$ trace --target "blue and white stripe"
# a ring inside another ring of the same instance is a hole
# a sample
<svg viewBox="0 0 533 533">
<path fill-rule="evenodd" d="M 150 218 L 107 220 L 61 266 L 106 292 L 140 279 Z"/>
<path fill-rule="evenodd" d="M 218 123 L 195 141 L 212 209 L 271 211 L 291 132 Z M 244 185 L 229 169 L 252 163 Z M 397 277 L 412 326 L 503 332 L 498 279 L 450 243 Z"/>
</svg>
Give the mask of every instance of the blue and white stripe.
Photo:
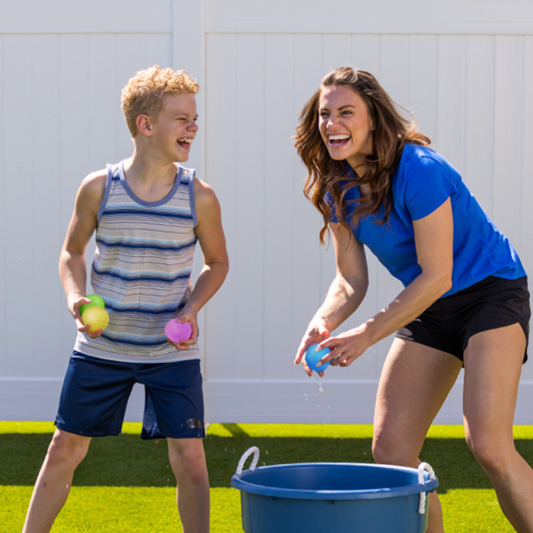
<svg viewBox="0 0 533 533">
<path fill-rule="evenodd" d="M 156 202 L 147 202 L 137 197 L 126 182 L 122 163 L 109 167 L 104 198 L 98 214 L 96 241 L 97 246 L 91 270 L 92 291 L 102 296 L 110 317 L 109 325 L 100 338 L 92 339 L 83 334 L 78 334 L 75 349 L 86 354 L 107 359 L 131 362 L 167 362 L 200 357 L 197 344 L 186 351 L 179 351 L 169 344 L 164 334 L 164 325 L 183 308 L 190 294 L 192 265 L 197 238 L 194 231 L 197 221 L 194 198 L 194 170 L 179 166 L 174 186 L 166 197 Z"/>
</svg>

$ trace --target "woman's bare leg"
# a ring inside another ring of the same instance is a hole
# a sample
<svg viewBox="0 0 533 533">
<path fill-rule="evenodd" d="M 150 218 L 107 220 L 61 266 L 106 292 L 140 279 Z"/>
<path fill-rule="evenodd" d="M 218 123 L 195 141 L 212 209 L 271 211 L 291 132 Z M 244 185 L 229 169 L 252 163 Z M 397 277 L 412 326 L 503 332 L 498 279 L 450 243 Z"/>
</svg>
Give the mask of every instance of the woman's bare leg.
<svg viewBox="0 0 533 533">
<path fill-rule="evenodd" d="M 373 454 L 377 463 L 392 464 L 416 468 L 419 463 L 419 455 L 429 428 L 455 382 L 462 367 L 461 361 L 448 353 L 412 342 L 395 338 L 391 347 L 383 368 L 377 395 L 374 424 Z M 436 493 L 431 493 L 429 499 L 428 524 L 427 533 L 442 533 L 444 529 L 440 503 Z"/>
<path fill-rule="evenodd" d="M 482 332 L 471 338 L 465 353 L 464 410 L 465 431 L 468 445 L 490 479 L 494 487 L 503 512 L 516 530 L 521 533 L 533 533 L 533 470 L 516 450 L 513 438 L 513 424 L 518 387 L 526 341 L 520 325 L 516 324 L 511 326 Z"/>
</svg>

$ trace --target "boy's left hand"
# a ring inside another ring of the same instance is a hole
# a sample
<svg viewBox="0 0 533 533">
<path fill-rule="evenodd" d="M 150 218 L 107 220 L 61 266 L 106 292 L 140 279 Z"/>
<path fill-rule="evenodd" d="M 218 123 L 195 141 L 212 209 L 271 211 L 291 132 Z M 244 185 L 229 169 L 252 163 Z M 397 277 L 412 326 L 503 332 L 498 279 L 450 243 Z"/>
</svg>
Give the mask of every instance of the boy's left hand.
<svg viewBox="0 0 533 533">
<path fill-rule="evenodd" d="M 199 331 L 197 321 L 197 315 L 192 313 L 188 313 L 184 310 L 176 316 L 176 320 L 179 322 L 189 322 L 192 330 L 191 335 L 188 340 L 182 340 L 178 342 L 173 342 L 170 340 L 167 341 L 174 346 L 179 350 L 187 350 L 193 345 L 197 342 Z"/>
</svg>

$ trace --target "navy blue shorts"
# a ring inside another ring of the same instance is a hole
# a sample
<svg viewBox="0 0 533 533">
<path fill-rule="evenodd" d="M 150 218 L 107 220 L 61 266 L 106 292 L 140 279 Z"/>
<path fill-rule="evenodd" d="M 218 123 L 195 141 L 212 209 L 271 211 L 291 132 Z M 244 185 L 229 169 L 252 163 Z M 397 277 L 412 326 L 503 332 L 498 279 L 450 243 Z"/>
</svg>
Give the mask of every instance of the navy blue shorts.
<svg viewBox="0 0 533 533">
<path fill-rule="evenodd" d="M 408 340 L 449 353 L 463 361 L 463 354 L 471 337 L 480 332 L 512 325 L 516 323 L 520 323 L 528 342 L 531 313 L 527 278 L 523 277 L 516 280 L 509 280 L 491 276 L 476 284 L 453 295 L 438 300 L 416 319 L 397 332 L 396 337 Z M 527 344 L 524 356 L 524 363 L 527 359 Z"/>
<path fill-rule="evenodd" d="M 205 437 L 204 424 L 204 405 L 202 389 L 202 379 L 199 360 L 195 360 L 165 363 L 128 363 L 106 360 L 90 356 L 74 351 L 70 359 L 62 389 L 56 423 L 59 429 L 72 433 L 90 437 L 118 435 L 121 431 L 128 399 L 135 383 L 139 383 L 145 385 L 145 406 L 141 439 L 168 438 L 201 438 Z"/>
</svg>

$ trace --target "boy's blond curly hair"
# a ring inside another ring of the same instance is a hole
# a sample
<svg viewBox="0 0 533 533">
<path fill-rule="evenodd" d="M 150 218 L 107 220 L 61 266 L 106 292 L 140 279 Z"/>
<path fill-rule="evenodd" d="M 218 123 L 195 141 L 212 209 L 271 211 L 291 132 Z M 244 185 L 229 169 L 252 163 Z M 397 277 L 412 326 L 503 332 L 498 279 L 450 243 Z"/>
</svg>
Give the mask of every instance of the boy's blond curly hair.
<svg viewBox="0 0 533 533">
<path fill-rule="evenodd" d="M 196 94 L 199 90 L 199 83 L 184 70 L 175 71 L 170 68 L 163 69 L 158 64 L 147 69 L 139 71 L 131 78 L 123 89 L 121 95 L 121 102 L 122 110 L 132 137 L 136 136 L 138 132 L 136 120 L 139 115 L 145 114 L 156 120 L 163 107 L 164 101 L 167 96 L 174 96 L 186 93 Z"/>
</svg>

